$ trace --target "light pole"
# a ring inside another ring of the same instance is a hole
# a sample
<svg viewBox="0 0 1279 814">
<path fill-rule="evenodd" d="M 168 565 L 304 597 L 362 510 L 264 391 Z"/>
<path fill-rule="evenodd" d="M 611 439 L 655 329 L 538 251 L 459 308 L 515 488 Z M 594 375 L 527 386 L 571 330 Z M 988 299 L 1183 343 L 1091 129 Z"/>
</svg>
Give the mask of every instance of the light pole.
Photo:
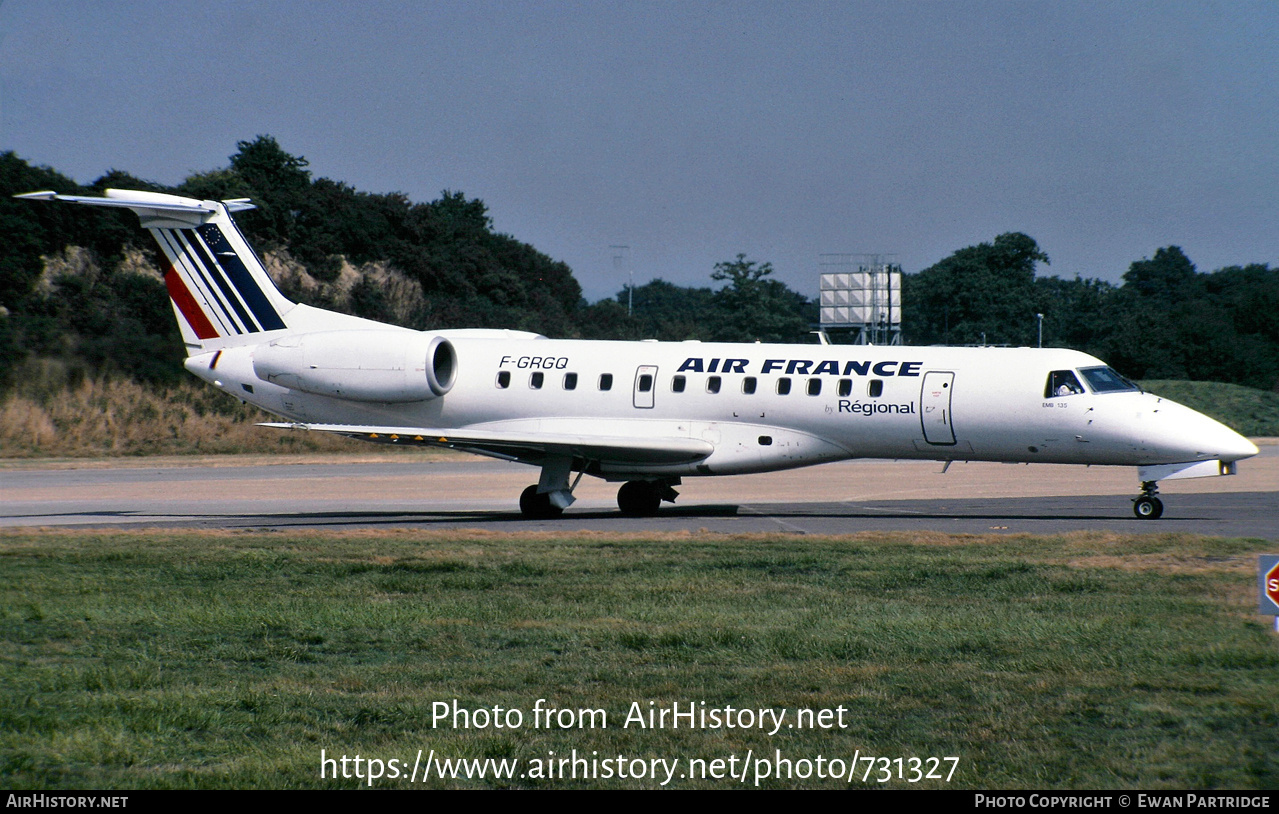
<svg viewBox="0 0 1279 814">
<path fill-rule="evenodd" d="M 633 269 L 629 263 L 627 255 L 629 251 L 629 245 L 610 245 L 609 248 L 614 251 L 613 256 L 613 262 L 615 271 L 620 269 L 622 265 L 626 266 L 629 281 L 628 286 L 628 317 L 632 316 L 633 302 Z"/>
<path fill-rule="evenodd" d="M 1036 314 L 1038 326 L 1038 347 L 1042 349 L 1043 329 L 1043 323 L 1044 313 L 1038 313 Z"/>
</svg>

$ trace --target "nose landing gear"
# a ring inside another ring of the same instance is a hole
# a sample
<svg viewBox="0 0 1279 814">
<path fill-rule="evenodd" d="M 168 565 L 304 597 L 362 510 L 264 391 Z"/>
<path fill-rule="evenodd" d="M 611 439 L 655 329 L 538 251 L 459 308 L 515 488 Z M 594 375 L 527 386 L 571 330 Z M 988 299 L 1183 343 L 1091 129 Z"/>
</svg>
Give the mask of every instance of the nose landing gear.
<svg viewBox="0 0 1279 814">
<path fill-rule="evenodd" d="M 1133 511 L 1136 517 L 1142 519 L 1157 519 L 1161 517 L 1164 508 L 1161 500 L 1156 496 L 1158 492 L 1156 481 L 1144 481 L 1142 485 L 1142 495 L 1134 499 Z"/>
</svg>

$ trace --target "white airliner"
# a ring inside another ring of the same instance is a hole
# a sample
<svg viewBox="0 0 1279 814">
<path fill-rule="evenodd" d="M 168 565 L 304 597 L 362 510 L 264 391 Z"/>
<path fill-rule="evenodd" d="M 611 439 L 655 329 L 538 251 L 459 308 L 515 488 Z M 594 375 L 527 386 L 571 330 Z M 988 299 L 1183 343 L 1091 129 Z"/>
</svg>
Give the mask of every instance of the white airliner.
<svg viewBox="0 0 1279 814">
<path fill-rule="evenodd" d="M 446 447 L 540 467 L 540 478 L 519 497 L 526 517 L 555 517 L 573 502 L 573 491 L 585 474 L 621 483 L 617 505 L 628 515 L 654 514 L 684 477 L 756 473 L 856 458 L 986 461 L 1137 466 L 1141 490 L 1133 509 L 1139 518 L 1161 517 L 1158 480 L 1234 474 L 1235 462 L 1259 452 L 1246 438 L 1196 411 L 1144 391 L 1086 353 L 1055 349 L 741 344 L 556 340 L 525 332 L 479 329 L 415 331 L 293 303 L 279 292 L 231 218 L 231 212 L 252 208 L 247 200 L 205 201 L 149 192 L 108 189 L 102 198 L 39 192 L 17 197 L 132 209 L 155 237 L 171 265 L 163 274 L 188 353 L 187 370 L 233 396 L 288 420 L 263 426 L 306 429 L 391 444 Z"/>
</svg>

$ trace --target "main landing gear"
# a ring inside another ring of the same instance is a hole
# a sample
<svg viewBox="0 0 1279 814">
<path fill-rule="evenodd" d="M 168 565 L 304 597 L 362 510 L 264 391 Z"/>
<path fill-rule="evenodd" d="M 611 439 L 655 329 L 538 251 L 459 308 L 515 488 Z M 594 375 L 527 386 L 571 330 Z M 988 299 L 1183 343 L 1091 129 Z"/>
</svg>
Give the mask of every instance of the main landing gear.
<svg viewBox="0 0 1279 814">
<path fill-rule="evenodd" d="M 655 515 L 663 501 L 674 502 L 678 494 L 672 486 L 679 484 L 679 480 L 665 481 L 634 480 L 623 483 L 619 489 L 617 497 L 618 506 L 623 515 L 639 517 Z M 535 484 L 527 487 L 520 496 L 520 510 L 526 519 L 551 519 L 561 516 L 564 510 L 553 498 L 554 492 L 539 492 L 539 486 Z"/>
<path fill-rule="evenodd" d="M 1157 519 L 1161 517 L 1164 508 L 1161 500 L 1156 496 L 1158 492 L 1156 481 L 1147 481 L 1142 483 L 1142 495 L 1134 499 L 1134 515 L 1141 519 Z"/>
<path fill-rule="evenodd" d="M 552 503 L 550 493 L 538 493 L 538 485 L 534 484 L 527 487 L 521 494 L 519 504 L 523 516 L 528 519 L 551 519 L 559 516 L 563 513 L 564 509 Z"/>
<path fill-rule="evenodd" d="M 629 516 L 651 516 L 657 513 L 662 501 L 674 502 L 678 494 L 672 487 L 672 483 L 665 481 L 653 481 L 638 480 L 625 482 L 618 490 L 617 501 L 622 514 Z"/>
</svg>

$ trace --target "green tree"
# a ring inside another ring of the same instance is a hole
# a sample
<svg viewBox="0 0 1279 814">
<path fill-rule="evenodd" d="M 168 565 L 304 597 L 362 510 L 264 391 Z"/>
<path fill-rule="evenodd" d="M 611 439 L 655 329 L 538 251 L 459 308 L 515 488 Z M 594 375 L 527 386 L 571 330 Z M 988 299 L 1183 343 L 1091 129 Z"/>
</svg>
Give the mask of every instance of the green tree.
<svg viewBox="0 0 1279 814">
<path fill-rule="evenodd" d="M 11 151 L 0 154 L 0 237 L 6 249 L 0 255 L 0 306 L 13 311 L 32 290 L 43 270 L 42 255 L 60 250 L 77 230 L 76 215 L 72 207 L 53 207 L 14 199 L 13 195 L 44 190 L 72 193 L 81 191 L 74 182 L 50 169 L 31 166 Z"/>
<path fill-rule="evenodd" d="M 613 299 L 603 299 L 596 303 L 583 305 L 578 312 L 578 324 L 577 335 L 585 339 L 610 339 L 615 340 L 643 338 L 643 333 L 635 319 L 627 314 L 626 307 Z"/>
<path fill-rule="evenodd" d="M 147 237 L 137 227 L 137 218 L 125 211 L 89 211 L 85 208 L 14 200 L 13 195 L 42 190 L 71 194 L 93 194 L 112 186 L 156 187 L 114 170 L 87 189 L 48 168 L 34 167 L 11 152 L 0 154 L 0 237 L 7 249 L 0 257 L 0 382 L 9 382 L 16 367 L 33 353 L 79 359 L 78 363 L 129 370 L 135 365 L 153 371 L 150 358 L 124 346 L 158 339 L 161 345 L 177 338 L 163 285 L 156 283 L 162 294 L 152 302 L 135 296 L 138 289 L 156 281 L 112 273 L 127 245 L 146 245 Z M 44 273 L 46 256 L 59 255 L 68 245 L 88 248 L 93 265 L 105 272 L 94 278 L 52 280 L 53 289 L 36 288 Z"/>
<path fill-rule="evenodd" d="M 1107 352 L 1131 375 L 1149 378 L 1174 378 L 1231 382 L 1267 389 L 1279 389 L 1279 272 L 1263 264 L 1227 268 L 1208 274 L 1201 273 L 1178 246 L 1157 249 L 1155 256 L 1132 263 L 1115 298 L 1116 330 L 1107 337 Z"/>
<path fill-rule="evenodd" d="M 1049 262 L 1049 258 L 1028 235 L 1020 233 L 1007 233 L 997 236 L 992 243 L 984 243 L 962 249 L 930 267 L 903 278 L 904 334 L 912 344 L 975 344 L 984 338 L 991 344 L 1034 344 L 1037 337 L 1036 313 L 1040 312 L 1035 283 L 1036 264 Z"/>
<path fill-rule="evenodd" d="M 808 300 L 771 277 L 773 270 L 771 263 L 760 264 L 747 259 L 745 254 L 739 253 L 735 260 L 716 263 L 711 278 L 726 284 L 714 294 L 715 310 L 711 324 L 714 339 L 721 341 L 802 342 L 812 325 L 811 305 Z"/>
<path fill-rule="evenodd" d="M 230 157 L 230 169 L 244 184 L 257 206 L 251 216 L 257 238 L 272 245 L 285 245 L 293 238 L 296 220 L 305 207 L 311 186 L 309 163 L 304 157 L 292 155 L 283 150 L 273 137 L 260 135 L 252 141 L 241 141 L 237 143 L 238 152 Z"/>
<path fill-rule="evenodd" d="M 682 287 L 658 278 L 632 289 L 625 287 L 616 295 L 616 302 L 620 305 L 632 304 L 634 331 L 626 337 L 635 339 L 652 338 L 675 341 L 690 339 L 709 340 L 715 338 L 710 320 L 715 311 L 715 293 L 708 287 Z"/>
<path fill-rule="evenodd" d="M 1036 277 L 1034 284 L 1037 313 L 1044 314 L 1043 335 L 1045 347 L 1067 347 L 1095 352 L 1099 341 L 1108 334 L 1112 326 L 1116 287 L 1106 281 L 1076 277 L 1072 280 L 1065 280 L 1054 276 Z"/>
<path fill-rule="evenodd" d="M 1196 268 L 1178 245 L 1157 249 L 1153 259 L 1148 258 L 1134 262 L 1123 276 L 1125 288 L 1138 296 L 1152 300 L 1163 307 L 1171 306 L 1175 302 L 1193 296 L 1196 282 Z"/>
</svg>

